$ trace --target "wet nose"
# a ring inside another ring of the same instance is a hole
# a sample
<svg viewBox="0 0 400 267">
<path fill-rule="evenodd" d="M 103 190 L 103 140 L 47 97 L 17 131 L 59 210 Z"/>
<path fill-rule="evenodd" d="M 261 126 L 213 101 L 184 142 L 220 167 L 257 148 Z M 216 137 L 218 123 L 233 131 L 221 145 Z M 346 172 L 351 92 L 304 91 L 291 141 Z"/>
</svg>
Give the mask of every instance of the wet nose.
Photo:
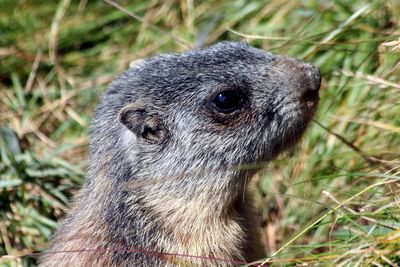
<svg viewBox="0 0 400 267">
<path fill-rule="evenodd" d="M 305 62 L 301 67 L 302 77 L 302 83 L 300 91 L 301 96 L 300 98 L 302 107 L 304 112 L 303 116 L 306 118 L 311 119 L 316 109 L 319 98 L 318 93 L 321 83 L 321 78 L 319 69 L 312 65 Z"/>
<path fill-rule="evenodd" d="M 308 86 L 305 87 L 307 88 L 303 88 L 307 91 L 315 91 L 315 92 L 319 90 L 321 83 L 321 78 L 319 69 L 311 64 L 305 63 L 302 68 L 307 78 L 308 82 Z"/>
<path fill-rule="evenodd" d="M 276 62 L 277 68 L 283 70 L 282 73 L 291 78 L 288 80 L 292 85 L 287 87 L 288 90 L 293 92 L 294 91 L 302 95 L 317 95 L 321 84 L 321 78 L 319 69 L 313 65 L 298 59 L 287 57 L 280 57 Z"/>
</svg>

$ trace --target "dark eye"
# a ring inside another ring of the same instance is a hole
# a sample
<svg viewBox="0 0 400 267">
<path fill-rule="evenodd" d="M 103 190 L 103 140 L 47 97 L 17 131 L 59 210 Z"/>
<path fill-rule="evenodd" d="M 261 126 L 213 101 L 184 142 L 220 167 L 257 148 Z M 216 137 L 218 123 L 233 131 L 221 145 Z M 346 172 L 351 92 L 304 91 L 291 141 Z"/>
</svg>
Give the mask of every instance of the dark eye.
<svg viewBox="0 0 400 267">
<path fill-rule="evenodd" d="M 243 94 L 239 91 L 235 90 L 226 90 L 228 91 L 224 91 L 217 93 L 213 99 L 213 102 L 218 111 L 225 113 L 229 113 L 241 108 L 243 106 L 244 98 Z"/>
</svg>

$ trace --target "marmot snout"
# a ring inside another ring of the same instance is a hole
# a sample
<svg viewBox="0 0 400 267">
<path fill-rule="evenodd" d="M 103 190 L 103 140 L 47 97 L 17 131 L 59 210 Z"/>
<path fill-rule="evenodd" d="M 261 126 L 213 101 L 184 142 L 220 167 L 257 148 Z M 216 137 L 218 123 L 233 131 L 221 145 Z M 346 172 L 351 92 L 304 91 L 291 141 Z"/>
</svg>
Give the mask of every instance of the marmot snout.
<svg viewBox="0 0 400 267">
<path fill-rule="evenodd" d="M 180 54 L 170 54 L 153 57 L 139 63 L 116 80 L 102 96 L 92 123 L 90 154 L 87 179 L 73 209 L 58 231 L 48 251 L 88 251 L 77 253 L 50 253 L 42 257 L 42 265 L 49 266 L 182 266 L 193 264 L 204 266 L 231 266 L 235 263 L 255 260 L 264 256 L 251 206 L 250 193 L 246 191 L 246 181 L 258 170 L 248 167 L 255 163 L 273 159 L 276 155 L 299 139 L 317 109 L 320 76 L 318 69 L 297 59 L 275 55 L 242 43 L 223 42 L 207 48 L 195 50 Z M 200 256 L 199 258 L 174 256 L 170 254 Z"/>
</svg>

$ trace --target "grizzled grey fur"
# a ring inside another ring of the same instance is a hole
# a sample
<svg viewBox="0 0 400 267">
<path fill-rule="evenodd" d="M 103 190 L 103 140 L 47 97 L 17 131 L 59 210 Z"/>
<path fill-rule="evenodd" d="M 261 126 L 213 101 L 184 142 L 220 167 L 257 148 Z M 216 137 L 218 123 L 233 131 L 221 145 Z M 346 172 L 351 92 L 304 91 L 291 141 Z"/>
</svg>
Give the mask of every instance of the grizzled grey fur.
<svg viewBox="0 0 400 267">
<path fill-rule="evenodd" d="M 260 242 L 254 213 L 251 206 L 251 196 L 246 190 L 246 181 L 258 170 L 248 167 L 252 164 L 272 160 L 277 154 L 297 141 L 301 136 L 316 110 L 320 80 L 319 69 L 296 59 L 272 54 L 252 47 L 244 43 L 222 42 L 208 48 L 195 50 L 180 54 L 168 54 L 153 57 L 143 61 L 126 72 L 114 82 L 101 98 L 92 123 L 90 153 L 87 178 L 72 210 L 60 227 L 46 254 L 40 259 L 42 266 L 190 266 L 194 264 L 205 266 L 229 266 L 245 261 L 252 261 L 265 256 Z M 229 112 L 221 112 L 215 105 L 215 94 L 232 90 L 241 94 L 241 107 Z M 176 255 L 172 256 L 164 253 L 171 253 L 210 257 L 206 260 Z"/>
</svg>

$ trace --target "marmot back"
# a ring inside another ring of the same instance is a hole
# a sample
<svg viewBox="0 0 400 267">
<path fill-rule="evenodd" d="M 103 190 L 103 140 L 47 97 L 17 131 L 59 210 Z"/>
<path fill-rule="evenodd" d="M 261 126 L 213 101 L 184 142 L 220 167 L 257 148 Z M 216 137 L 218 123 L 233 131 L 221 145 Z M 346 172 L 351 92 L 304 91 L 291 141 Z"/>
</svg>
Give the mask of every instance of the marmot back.
<svg viewBox="0 0 400 267">
<path fill-rule="evenodd" d="M 244 43 L 222 42 L 208 48 L 195 50 L 180 54 L 170 54 L 153 57 L 141 62 L 118 78 L 102 96 L 92 123 L 90 153 L 87 178 L 72 210 L 60 227 L 46 254 L 41 259 L 42 266 L 185 266 L 193 264 L 204 266 L 232 266 L 236 263 L 253 261 L 264 256 L 251 205 L 251 197 L 246 190 L 246 181 L 258 170 L 248 167 L 252 164 L 272 160 L 277 154 L 293 144 L 300 138 L 317 107 L 320 78 L 318 69 L 297 59 L 279 56 L 254 48 Z M 191 255 L 195 257 L 183 257 L 171 254 Z M 68 253 L 54 253 L 57 251 L 71 251 Z"/>
</svg>

